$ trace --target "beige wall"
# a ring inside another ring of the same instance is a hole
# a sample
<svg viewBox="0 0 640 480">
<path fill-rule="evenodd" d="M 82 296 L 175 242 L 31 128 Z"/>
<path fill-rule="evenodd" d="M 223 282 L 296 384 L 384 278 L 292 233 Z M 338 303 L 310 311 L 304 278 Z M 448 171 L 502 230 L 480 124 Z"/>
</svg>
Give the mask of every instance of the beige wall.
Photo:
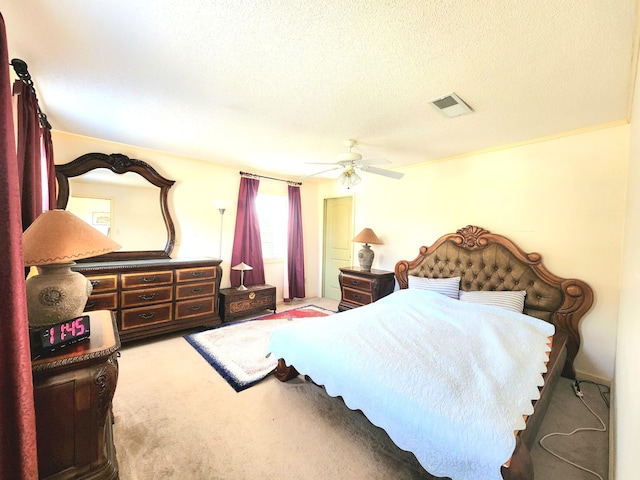
<svg viewBox="0 0 640 480">
<path fill-rule="evenodd" d="M 235 224 L 237 199 L 240 179 L 239 168 L 186 158 L 126 145 L 53 131 L 55 162 L 61 165 L 89 152 L 120 153 L 145 161 L 155 168 L 162 175 L 177 182 L 170 190 L 169 205 L 176 227 L 176 244 L 172 257 L 177 258 L 204 257 L 218 257 L 220 250 L 220 214 L 215 205 L 216 200 L 225 200 L 228 207 L 223 217 L 222 262 L 223 273 L 222 287 L 229 286 L 229 269 Z M 319 250 L 317 233 L 320 211 L 317 205 L 317 183 L 305 180 L 301 192 L 303 211 L 303 231 L 305 246 L 306 290 L 307 297 L 319 296 L 317 256 Z M 276 286 L 279 300 L 283 297 L 284 266 L 282 262 L 270 262 L 265 265 L 266 283 Z M 287 183 L 267 180 L 261 180 L 259 192 L 287 195 Z M 262 173 L 251 169 L 255 173 Z"/>
<path fill-rule="evenodd" d="M 374 247 L 376 254 L 374 268 L 393 270 L 396 260 L 416 258 L 420 245 L 429 245 L 441 235 L 471 224 L 508 236 L 528 252 L 537 251 L 543 255 L 543 261 L 552 272 L 563 277 L 576 277 L 589 283 L 595 292 L 595 304 L 580 326 L 584 341 L 576 363 L 580 377 L 608 381 L 612 379 L 619 298 L 620 264 L 624 222 L 629 136 L 629 125 L 620 125 L 484 153 L 458 157 L 404 169 L 405 177 L 399 181 L 363 173 L 363 182 L 351 190 L 355 198 L 355 231 L 370 226 L 385 243 Z M 322 185 L 321 199 L 345 193 L 333 181 Z"/>
<path fill-rule="evenodd" d="M 637 463 L 637 457 L 640 450 L 640 410 L 639 406 L 640 390 L 640 316 L 636 289 L 640 282 L 640 214 L 640 120 L 640 91 L 636 85 L 633 103 L 630 127 L 630 157 L 628 174 L 627 205 L 625 222 L 624 246 L 622 259 L 621 290 L 618 324 L 613 403 L 614 428 L 611 446 L 615 476 L 617 480 L 640 479 Z"/>
</svg>

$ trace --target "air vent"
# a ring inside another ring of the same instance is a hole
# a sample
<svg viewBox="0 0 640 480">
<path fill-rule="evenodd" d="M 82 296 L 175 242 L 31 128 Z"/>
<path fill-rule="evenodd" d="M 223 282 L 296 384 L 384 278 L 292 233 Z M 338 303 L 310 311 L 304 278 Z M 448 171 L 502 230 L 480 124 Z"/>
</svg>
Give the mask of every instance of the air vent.
<svg viewBox="0 0 640 480">
<path fill-rule="evenodd" d="M 470 113 L 473 111 L 463 100 L 454 93 L 451 93 L 432 100 L 430 102 L 434 107 L 444 115 L 448 117 L 455 117 Z"/>
</svg>

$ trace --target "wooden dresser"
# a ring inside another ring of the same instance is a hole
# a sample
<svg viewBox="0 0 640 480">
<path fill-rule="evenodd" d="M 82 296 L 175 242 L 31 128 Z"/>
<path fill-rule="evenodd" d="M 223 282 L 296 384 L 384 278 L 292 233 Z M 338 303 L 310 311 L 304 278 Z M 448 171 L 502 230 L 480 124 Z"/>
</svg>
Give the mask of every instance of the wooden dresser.
<svg viewBox="0 0 640 480">
<path fill-rule="evenodd" d="M 395 284 L 394 272 L 372 269 L 368 271 L 361 270 L 359 267 L 340 267 L 339 281 L 341 288 L 341 300 L 338 307 L 338 311 L 342 311 L 369 304 L 393 292 Z"/>
<path fill-rule="evenodd" d="M 138 260 L 78 263 L 72 268 L 87 277 L 94 287 L 84 311 L 103 310 L 111 310 L 115 312 L 117 325 L 122 342 L 198 326 L 209 326 L 221 323 L 217 306 L 219 288 L 222 273 L 220 265 L 221 259 L 159 259 L 157 260 Z"/>
<path fill-rule="evenodd" d="M 91 338 L 63 348 L 44 357 L 32 361 L 37 440 L 39 478 L 53 480 L 71 479 L 84 480 L 113 480 L 118 478 L 118 468 L 112 430 L 113 417 L 111 407 L 118 376 L 117 354 L 120 344 L 112 312 L 98 311 L 90 313 Z"/>
<path fill-rule="evenodd" d="M 220 316 L 223 321 L 228 321 L 232 319 L 267 310 L 272 310 L 276 313 L 276 287 L 269 285 L 255 285 L 249 287 L 245 290 L 238 290 L 237 287 L 225 288 L 220 291 L 220 303 L 219 310 Z"/>
</svg>

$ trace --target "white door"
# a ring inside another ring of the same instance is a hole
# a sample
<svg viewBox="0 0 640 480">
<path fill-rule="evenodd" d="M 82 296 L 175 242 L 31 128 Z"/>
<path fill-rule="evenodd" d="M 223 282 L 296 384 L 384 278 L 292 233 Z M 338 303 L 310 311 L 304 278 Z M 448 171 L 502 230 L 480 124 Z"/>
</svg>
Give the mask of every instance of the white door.
<svg viewBox="0 0 640 480">
<path fill-rule="evenodd" d="M 324 206 L 324 219 L 323 260 L 323 296 L 337 300 L 341 300 L 341 291 L 338 278 L 339 273 L 339 267 L 352 266 L 353 239 L 353 214 L 352 210 L 353 196 L 325 199 Z"/>
</svg>

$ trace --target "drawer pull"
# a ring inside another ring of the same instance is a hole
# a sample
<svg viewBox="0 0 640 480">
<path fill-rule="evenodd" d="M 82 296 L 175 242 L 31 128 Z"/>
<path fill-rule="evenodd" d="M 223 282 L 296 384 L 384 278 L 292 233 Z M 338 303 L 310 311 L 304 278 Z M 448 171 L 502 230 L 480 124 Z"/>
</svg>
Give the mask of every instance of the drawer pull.
<svg viewBox="0 0 640 480">
<path fill-rule="evenodd" d="M 99 304 L 99 302 L 95 300 L 94 300 L 86 303 L 85 308 L 92 308 Z"/>
<path fill-rule="evenodd" d="M 153 282 L 157 280 L 157 275 L 152 275 L 154 276 L 148 277 L 145 276 L 141 278 L 141 281 L 147 283 Z"/>
<path fill-rule="evenodd" d="M 360 281 L 356 280 L 351 280 L 351 284 L 354 285 L 359 285 L 360 283 Z"/>
<path fill-rule="evenodd" d="M 201 286 L 200 288 L 191 288 L 189 291 L 189 293 L 195 294 L 200 293 L 204 290 Z"/>
<path fill-rule="evenodd" d="M 202 305 L 200 304 L 196 305 L 194 305 L 189 307 L 189 310 L 193 311 L 197 311 L 201 309 Z"/>
<path fill-rule="evenodd" d="M 361 297 L 359 296 L 361 295 L 355 294 L 353 296 L 354 299 L 359 300 L 360 300 Z"/>
<path fill-rule="evenodd" d="M 156 314 L 156 312 L 151 312 L 147 313 L 142 313 L 138 315 L 141 319 L 148 320 L 153 318 Z"/>
<path fill-rule="evenodd" d="M 205 273 L 204 271 L 194 271 L 196 272 L 191 272 L 191 276 L 194 277 L 200 277 L 206 274 Z"/>
<path fill-rule="evenodd" d="M 96 286 L 100 285 L 101 281 L 99 280 L 91 280 L 91 282 L 90 282 L 93 288 L 94 287 L 98 287 Z"/>
<path fill-rule="evenodd" d="M 146 300 L 144 301 L 152 300 L 157 297 L 157 293 L 153 293 L 151 294 L 142 294 L 137 297 L 141 299 L 142 300 Z"/>
</svg>

